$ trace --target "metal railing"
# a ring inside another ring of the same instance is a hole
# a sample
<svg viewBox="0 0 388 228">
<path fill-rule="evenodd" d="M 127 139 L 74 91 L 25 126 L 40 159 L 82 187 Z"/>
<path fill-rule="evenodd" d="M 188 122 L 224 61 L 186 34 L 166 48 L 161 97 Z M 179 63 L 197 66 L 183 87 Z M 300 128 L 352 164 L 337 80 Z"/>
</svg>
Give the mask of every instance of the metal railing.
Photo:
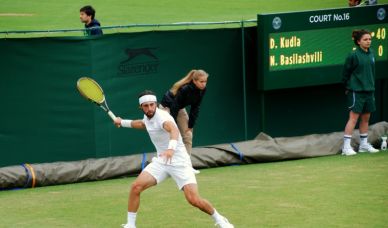
<svg viewBox="0 0 388 228">
<path fill-rule="evenodd" d="M 210 22 L 182 22 L 168 23 L 148 24 L 144 23 L 136 24 L 118 25 L 112 26 L 103 26 L 99 27 L 105 32 L 111 33 L 115 33 L 108 30 L 115 30 L 134 29 L 132 28 L 139 29 L 143 29 L 139 31 L 149 31 L 153 28 L 152 30 L 163 28 L 171 28 L 187 26 L 189 27 L 196 26 L 194 27 L 203 26 L 207 27 L 212 26 L 211 28 L 223 28 L 221 27 L 214 27 L 222 25 L 225 26 L 231 25 L 232 26 L 237 25 L 244 26 L 248 23 L 256 23 L 258 19 L 249 19 L 251 20 L 232 21 Z M 16 34 L 15 35 L 25 34 L 34 35 L 43 34 L 43 36 L 50 34 L 50 35 L 54 34 L 63 33 L 76 33 L 80 32 L 84 33 L 86 31 L 94 29 L 92 28 L 82 28 L 80 29 L 64 29 L 30 30 L 20 30 L 0 31 L 0 34 L 4 36 Z"/>
</svg>

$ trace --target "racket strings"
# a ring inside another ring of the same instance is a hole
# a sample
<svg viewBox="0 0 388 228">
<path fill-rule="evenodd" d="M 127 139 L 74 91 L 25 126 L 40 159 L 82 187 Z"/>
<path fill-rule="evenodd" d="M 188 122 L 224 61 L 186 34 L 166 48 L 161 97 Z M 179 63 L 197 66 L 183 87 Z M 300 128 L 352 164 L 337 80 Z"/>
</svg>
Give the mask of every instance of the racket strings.
<svg viewBox="0 0 388 228">
<path fill-rule="evenodd" d="M 93 79 L 85 77 L 81 78 L 80 78 L 77 83 L 77 87 L 80 93 L 85 97 L 99 104 L 103 103 L 105 100 L 104 94 L 102 89 L 98 84 L 98 83 L 93 80 Z"/>
</svg>

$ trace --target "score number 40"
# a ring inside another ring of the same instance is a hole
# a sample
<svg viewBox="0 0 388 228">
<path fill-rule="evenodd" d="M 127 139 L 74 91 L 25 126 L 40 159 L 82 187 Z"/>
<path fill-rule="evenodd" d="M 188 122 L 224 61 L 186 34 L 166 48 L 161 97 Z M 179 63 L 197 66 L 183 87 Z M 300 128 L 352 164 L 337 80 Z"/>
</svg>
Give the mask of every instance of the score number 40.
<svg viewBox="0 0 388 228">
<path fill-rule="evenodd" d="M 386 36 L 386 29 L 384 28 L 378 28 L 376 33 L 375 35 L 376 39 L 381 40 L 385 40 Z M 383 45 L 379 45 L 378 48 L 378 56 L 383 56 Z"/>
</svg>

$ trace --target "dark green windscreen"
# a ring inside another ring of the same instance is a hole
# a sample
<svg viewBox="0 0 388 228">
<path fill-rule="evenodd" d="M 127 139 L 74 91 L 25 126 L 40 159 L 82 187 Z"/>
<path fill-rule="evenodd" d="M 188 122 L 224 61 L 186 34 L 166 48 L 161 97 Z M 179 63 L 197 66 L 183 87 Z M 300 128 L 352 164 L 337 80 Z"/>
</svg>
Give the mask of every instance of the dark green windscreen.
<svg viewBox="0 0 388 228">
<path fill-rule="evenodd" d="M 0 166 L 28 162 L 41 162 L 86 159 L 84 158 L 124 155 L 155 151 L 146 132 L 132 129 L 115 128 L 110 119 L 100 108 L 81 97 L 76 88 L 76 82 L 79 77 L 86 76 L 94 78 L 103 88 L 110 108 L 119 117 L 135 119 L 144 117 L 138 107 L 138 94 L 147 88 L 155 91 L 160 99 L 173 83 L 184 76 L 192 69 L 205 69 L 209 74 L 208 91 L 204 99 L 195 130 L 194 145 L 203 145 L 240 140 L 244 138 L 243 109 L 243 88 L 241 76 L 241 32 L 237 29 L 223 29 L 219 30 L 161 32 L 153 32 L 109 35 L 98 38 L 54 38 L 4 39 L 0 40 L 0 49 L 2 54 L 0 58 L 0 97 L 1 101 L 0 124 L 0 151 L 5 154 L 0 160 Z M 225 131 L 225 126 L 230 127 L 234 131 Z"/>
</svg>

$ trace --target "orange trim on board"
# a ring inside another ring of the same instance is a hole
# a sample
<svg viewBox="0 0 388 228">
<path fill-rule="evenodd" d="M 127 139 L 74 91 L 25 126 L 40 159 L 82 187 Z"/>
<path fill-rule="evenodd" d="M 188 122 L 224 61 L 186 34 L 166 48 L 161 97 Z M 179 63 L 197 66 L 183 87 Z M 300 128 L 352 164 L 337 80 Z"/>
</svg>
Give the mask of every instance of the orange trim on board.
<svg viewBox="0 0 388 228">
<path fill-rule="evenodd" d="M 30 170 L 32 178 L 32 183 L 31 188 L 34 188 L 36 184 L 36 177 L 35 172 L 32 166 L 31 165 L 26 163 L 25 166 L 27 166 Z"/>
</svg>

